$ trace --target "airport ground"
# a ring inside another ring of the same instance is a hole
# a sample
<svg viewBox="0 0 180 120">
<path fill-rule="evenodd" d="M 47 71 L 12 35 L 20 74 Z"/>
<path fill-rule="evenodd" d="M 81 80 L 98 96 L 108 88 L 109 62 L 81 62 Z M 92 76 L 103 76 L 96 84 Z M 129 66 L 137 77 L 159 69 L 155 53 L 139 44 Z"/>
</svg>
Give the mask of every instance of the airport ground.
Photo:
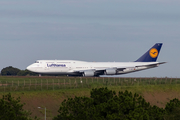
<svg viewBox="0 0 180 120">
<path fill-rule="evenodd" d="M 166 83 L 167 84 L 149 84 L 154 82 L 150 82 L 149 80 L 154 81 L 155 78 L 149 79 L 143 79 L 147 81 L 149 81 L 145 84 L 132 85 L 132 80 L 134 83 L 135 78 L 127 78 L 131 80 L 128 85 L 123 85 L 122 82 L 118 84 L 117 82 L 114 82 L 114 85 L 112 84 L 114 80 L 115 81 L 119 81 L 119 79 L 113 79 L 111 83 L 107 84 L 99 84 L 95 83 L 85 87 L 80 87 L 74 88 L 76 87 L 68 88 L 68 87 L 57 89 L 47 89 L 39 90 L 41 89 L 33 90 L 35 89 L 18 90 L 12 89 L 8 91 L 2 91 L 0 92 L 0 96 L 9 92 L 11 92 L 12 96 L 16 98 L 20 96 L 21 98 L 21 102 L 26 104 L 23 109 L 29 110 L 32 112 L 32 116 L 36 116 L 42 119 L 44 118 L 44 111 L 43 109 L 39 109 L 36 107 L 46 107 L 47 109 L 47 120 L 51 120 L 52 118 L 58 114 L 58 110 L 60 105 L 63 100 L 69 98 L 67 97 L 84 96 L 90 96 L 90 92 L 92 88 L 97 87 L 109 87 L 107 88 L 117 92 L 126 90 L 130 91 L 134 93 L 138 93 L 144 97 L 146 101 L 150 102 L 151 105 L 156 105 L 159 107 L 165 107 L 165 104 L 170 100 L 174 98 L 176 98 L 180 99 L 180 88 L 179 79 L 174 79 L 174 83 L 172 79 L 173 78 L 169 78 L 169 84 L 167 78 L 162 78 L 158 80 L 162 83 Z M 21 80 L 22 79 L 29 79 L 29 77 L 0 77 L 1 83 L 4 79 L 4 81 L 17 81 L 17 79 Z M 56 79 L 53 77 L 47 77 L 45 79 Z M 98 81 L 103 81 L 103 79 L 99 77 Z M 121 77 L 120 81 L 125 80 L 128 80 Z M 35 79 L 39 79 L 30 77 L 31 80 Z M 140 82 L 144 82 L 142 78 Z M 72 78 L 70 79 L 74 79 L 76 78 Z M 106 79 L 104 79 L 105 83 Z M 137 78 L 136 81 L 138 80 Z M 157 83 L 157 79 L 156 82 Z"/>
</svg>

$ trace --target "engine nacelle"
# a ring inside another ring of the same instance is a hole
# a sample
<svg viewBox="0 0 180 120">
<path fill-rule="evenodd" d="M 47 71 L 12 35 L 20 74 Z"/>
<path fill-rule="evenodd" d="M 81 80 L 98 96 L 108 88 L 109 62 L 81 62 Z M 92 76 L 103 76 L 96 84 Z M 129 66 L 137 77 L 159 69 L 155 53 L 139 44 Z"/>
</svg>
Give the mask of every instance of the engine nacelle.
<svg viewBox="0 0 180 120">
<path fill-rule="evenodd" d="M 106 75 L 115 75 L 117 73 L 117 69 L 106 69 L 105 72 Z"/>
<path fill-rule="evenodd" d="M 86 77 L 90 77 L 94 76 L 94 71 L 84 71 L 83 76 Z"/>
</svg>

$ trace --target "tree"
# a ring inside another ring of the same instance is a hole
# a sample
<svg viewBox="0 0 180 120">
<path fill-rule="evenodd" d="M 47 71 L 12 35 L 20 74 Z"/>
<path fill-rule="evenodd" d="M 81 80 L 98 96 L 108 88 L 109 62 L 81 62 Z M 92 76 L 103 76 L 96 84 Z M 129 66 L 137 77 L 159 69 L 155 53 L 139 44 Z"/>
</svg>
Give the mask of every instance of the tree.
<svg viewBox="0 0 180 120">
<path fill-rule="evenodd" d="M 20 102 L 20 98 L 19 96 L 16 100 L 14 97 L 12 97 L 10 93 L 6 95 L 5 96 L 4 94 L 2 99 L 0 99 L 0 119 L 3 120 L 31 120 L 30 115 L 32 114 L 28 111 L 25 111 L 23 108 L 24 104 L 21 104 Z M 36 120 L 36 117 L 35 118 Z"/>
<path fill-rule="evenodd" d="M 39 74 L 35 73 L 34 73 L 26 69 L 27 70 L 21 70 L 17 68 L 15 68 L 11 66 L 4 68 L 1 70 L 1 75 L 6 76 L 14 75 L 14 76 L 18 75 L 19 76 L 24 76 L 31 75 L 36 76 Z"/>
<path fill-rule="evenodd" d="M 170 100 L 171 101 L 167 103 L 165 109 L 167 112 L 166 118 L 170 120 L 171 119 L 175 120 L 179 120 L 180 116 L 180 100 L 179 100 L 175 98 L 176 99 Z"/>
<path fill-rule="evenodd" d="M 19 76 L 24 76 L 28 75 L 28 71 L 26 70 L 21 70 L 16 74 Z"/>
<path fill-rule="evenodd" d="M 26 69 L 27 70 L 21 70 L 16 74 L 19 76 L 25 76 L 30 75 L 37 76 L 39 74 L 35 73 L 34 73 Z"/>
<path fill-rule="evenodd" d="M 103 120 L 110 120 L 108 119 L 115 120 L 128 120 L 135 119 L 133 120 L 140 119 L 149 119 L 162 120 L 166 111 L 162 108 L 160 108 L 156 106 L 151 106 L 150 103 L 146 102 L 145 99 L 141 96 L 137 94 L 131 94 L 133 93 L 127 91 L 123 92 L 119 92 L 117 96 L 115 91 L 109 90 L 106 88 L 98 88 L 100 89 L 95 88 L 97 89 L 92 89 L 90 98 L 86 97 L 82 97 L 68 98 L 68 100 L 64 100 L 61 104 L 59 110 L 58 109 L 59 115 L 53 119 L 56 120 L 67 120 L 65 119 L 72 120 L 77 120 L 75 119 L 81 120 L 85 120 L 83 119 L 90 120 L 94 119 Z"/>
<path fill-rule="evenodd" d="M 13 66 L 8 66 L 10 67 L 3 68 L 1 71 L 1 75 L 7 76 L 8 74 L 8 76 L 11 75 L 17 75 L 17 74 L 20 70 L 20 69 L 12 67 Z"/>
</svg>

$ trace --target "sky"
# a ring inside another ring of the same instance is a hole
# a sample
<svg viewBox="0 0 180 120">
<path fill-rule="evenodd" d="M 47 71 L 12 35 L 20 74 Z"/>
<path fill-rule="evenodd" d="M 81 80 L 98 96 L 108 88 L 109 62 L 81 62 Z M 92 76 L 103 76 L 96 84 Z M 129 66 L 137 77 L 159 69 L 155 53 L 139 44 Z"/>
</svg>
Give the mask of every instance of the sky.
<svg viewBox="0 0 180 120">
<path fill-rule="evenodd" d="M 0 0 L 0 49 L 1 53 L 0 62 L 0 69 L 10 66 L 25 70 L 27 66 L 33 63 L 37 60 L 52 60 L 56 59 L 61 60 L 74 60 L 104 62 L 128 62 L 137 60 L 141 56 L 156 43 L 163 43 L 161 51 L 157 60 L 159 62 L 168 62 L 155 68 L 128 74 L 122 75 L 119 77 L 176 77 L 180 78 L 180 6 L 180 0 L 15 0 Z"/>
</svg>

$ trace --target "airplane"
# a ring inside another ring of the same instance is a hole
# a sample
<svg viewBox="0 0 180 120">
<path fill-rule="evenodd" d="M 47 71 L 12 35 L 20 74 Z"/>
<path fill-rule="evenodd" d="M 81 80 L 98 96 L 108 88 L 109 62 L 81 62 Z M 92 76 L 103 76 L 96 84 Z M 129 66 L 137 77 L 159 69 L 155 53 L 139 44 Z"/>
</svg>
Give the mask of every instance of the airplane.
<svg viewBox="0 0 180 120">
<path fill-rule="evenodd" d="M 98 77 L 101 75 L 117 75 L 129 73 L 143 70 L 152 68 L 157 67 L 161 64 L 167 63 L 165 62 L 156 62 L 157 59 L 161 48 L 163 43 L 156 43 L 153 47 L 149 49 L 146 53 L 141 56 L 140 58 L 133 62 L 91 62 L 72 60 L 38 60 L 34 63 L 28 66 L 27 69 L 29 71 L 41 74 L 55 74 L 71 76 L 76 76 L 93 77 L 97 76 Z"/>
</svg>

